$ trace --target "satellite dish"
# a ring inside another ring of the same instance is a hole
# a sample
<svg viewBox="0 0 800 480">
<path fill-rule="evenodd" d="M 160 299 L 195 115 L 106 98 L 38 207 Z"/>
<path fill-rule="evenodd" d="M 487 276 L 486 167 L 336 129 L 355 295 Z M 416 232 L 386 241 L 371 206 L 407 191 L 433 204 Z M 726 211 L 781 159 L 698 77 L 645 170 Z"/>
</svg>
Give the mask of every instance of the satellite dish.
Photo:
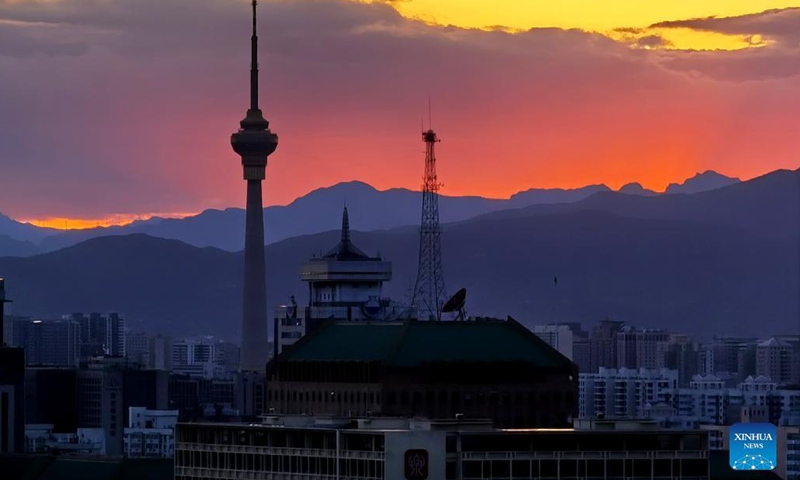
<svg viewBox="0 0 800 480">
<path fill-rule="evenodd" d="M 361 310 L 363 315 L 368 318 L 375 318 L 382 311 L 380 303 L 376 297 L 370 297 L 369 301 L 361 306 Z"/>
<path fill-rule="evenodd" d="M 461 288 L 445 303 L 442 309 L 442 313 L 458 312 L 456 320 L 465 320 L 465 314 L 464 309 L 466 298 L 466 288 Z"/>
</svg>

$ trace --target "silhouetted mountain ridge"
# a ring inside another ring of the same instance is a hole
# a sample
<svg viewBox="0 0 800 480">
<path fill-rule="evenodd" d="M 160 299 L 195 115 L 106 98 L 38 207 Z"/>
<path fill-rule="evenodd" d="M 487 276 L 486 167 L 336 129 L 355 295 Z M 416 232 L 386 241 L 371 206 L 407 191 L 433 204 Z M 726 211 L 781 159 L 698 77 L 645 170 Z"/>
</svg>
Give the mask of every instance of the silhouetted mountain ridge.
<svg viewBox="0 0 800 480">
<path fill-rule="evenodd" d="M 624 194 L 646 196 L 654 196 L 659 194 L 654 191 L 644 188 L 641 184 L 637 182 L 633 182 L 625 185 L 619 189 L 619 192 Z"/>
<path fill-rule="evenodd" d="M 419 224 L 421 197 L 419 192 L 398 188 L 380 191 L 361 181 L 351 181 L 315 190 L 285 206 L 272 206 L 264 210 L 266 244 L 297 236 L 316 233 L 336 228 L 341 207 L 346 203 L 361 207 L 353 211 L 353 220 L 365 230 L 381 230 Z M 97 236 L 141 233 L 164 238 L 177 239 L 199 247 L 212 246 L 231 251 L 239 251 L 244 243 L 244 210 L 237 208 L 229 208 L 224 210 L 208 209 L 197 215 L 181 219 L 154 218 L 135 222 L 125 226 L 73 231 L 60 231 L 21 224 L 5 217 L 0 217 L 0 235 L 5 234 L 14 239 L 34 242 L 38 247 L 33 251 L 0 244 L 0 256 L 38 253 L 56 250 Z M 543 204 L 576 203 L 598 193 L 613 193 L 606 185 L 592 185 L 575 189 L 532 189 L 517 193 L 508 199 L 493 199 L 474 196 L 452 197 L 440 196 L 440 218 L 443 223 L 463 221 L 476 216 L 500 210 Z M 686 184 L 692 183 L 695 189 L 700 188 L 702 181 L 689 179 Z M 728 178 L 713 173 L 713 179 Z M 705 183 L 708 188 L 715 186 L 714 181 Z M 705 178 L 711 175 L 707 171 L 699 176 Z M 647 193 L 626 191 L 625 193 Z"/>
<path fill-rule="evenodd" d="M 511 315 L 529 324 L 557 321 L 592 321 L 609 316 L 643 327 L 662 327 L 690 333 L 759 334 L 791 330 L 800 315 L 800 254 L 796 239 L 776 239 L 750 233 L 734 226 L 703 225 L 681 220 L 644 220 L 597 211 L 585 210 L 513 217 L 488 216 L 448 225 L 443 235 L 443 266 L 448 292 L 468 287 L 467 313 L 502 316 Z M 141 235 L 99 237 L 56 252 L 25 258 L 0 258 L 0 273 L 6 278 L 9 297 L 15 300 L 12 313 L 56 316 L 73 311 L 120 311 L 127 314 L 132 328 L 188 335 L 213 335 L 230 338 L 238 328 L 241 304 L 242 255 L 213 248 L 197 248 L 180 242 Z M 302 305 L 307 291 L 298 277 L 301 264 L 313 254 L 330 248 L 338 241 L 338 230 L 281 241 L 266 247 L 270 312 L 294 294 Z M 386 285 L 385 294 L 402 301 L 416 275 L 417 233 L 413 228 L 353 234 L 354 242 L 365 252 L 381 251 L 394 267 L 393 280 Z M 555 288 L 551 280 L 556 274 L 560 282 Z"/>
<path fill-rule="evenodd" d="M 682 184 L 673 183 L 668 186 L 665 193 L 670 194 L 693 194 L 717 189 L 742 182 L 739 178 L 725 176 L 711 170 L 707 170 L 692 177 L 686 180 Z"/>
<path fill-rule="evenodd" d="M 537 215 L 592 210 L 641 219 L 678 220 L 690 222 L 700 225 L 714 225 L 738 227 L 757 235 L 784 238 L 800 237 L 800 170 L 780 170 L 745 182 L 733 184 L 719 189 L 688 195 L 663 195 L 644 197 L 624 194 L 617 192 L 600 192 L 584 200 L 570 204 L 546 205 L 536 205 L 520 209 L 499 211 L 484 215 L 491 218 L 513 218 Z"/>
</svg>

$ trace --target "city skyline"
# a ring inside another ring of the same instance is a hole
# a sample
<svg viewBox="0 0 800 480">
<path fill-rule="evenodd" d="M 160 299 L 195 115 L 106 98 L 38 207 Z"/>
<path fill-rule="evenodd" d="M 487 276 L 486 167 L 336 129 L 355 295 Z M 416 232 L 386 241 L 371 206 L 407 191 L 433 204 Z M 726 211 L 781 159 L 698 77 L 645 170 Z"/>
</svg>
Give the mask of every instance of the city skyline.
<svg viewBox="0 0 800 480">
<path fill-rule="evenodd" d="M 447 181 L 442 194 L 502 197 L 532 187 L 573 188 L 601 182 L 613 188 L 635 181 L 657 191 L 709 168 L 745 180 L 779 168 L 796 168 L 798 157 L 791 119 L 800 102 L 795 45 L 799 9 L 758 12 L 787 5 L 709 2 L 700 8 L 681 1 L 669 7 L 654 6 L 637 13 L 624 6 L 590 21 L 580 14 L 561 21 L 569 7 L 514 10 L 511 0 L 497 11 L 516 13 L 520 23 L 506 28 L 547 27 L 514 34 L 477 30 L 469 11 L 487 11 L 484 4 L 445 11 L 417 0 L 393 7 L 326 0 L 317 2 L 265 2 L 264 109 L 276 128 L 293 140 L 283 145 L 267 185 L 265 205 L 284 204 L 313 189 L 357 178 L 381 189 L 395 187 L 420 188 L 419 118 L 426 115 L 428 93 L 433 97 L 433 124 L 442 135 L 440 172 Z M 0 47 L 6 89 L 0 123 L 13 140 L 0 147 L 0 163 L 6 173 L 0 181 L 0 212 L 24 220 L 51 218 L 73 222 L 114 217 L 116 223 L 158 212 L 163 216 L 243 205 L 239 178 L 226 166 L 233 161 L 223 131 L 240 116 L 242 78 L 220 73 L 243 70 L 248 63 L 239 41 L 249 25 L 239 17 L 240 2 L 195 2 L 189 10 L 171 1 L 154 3 L 140 15 L 128 15 L 133 3 L 123 0 L 88 10 L 76 8 L 71 1 L 44 4 L 20 2 L 0 5 L 0 29 L 12 40 Z M 422 16 L 426 8 L 441 27 L 407 19 Z M 212 19 L 219 27 L 212 35 L 202 26 Z M 734 18 L 687 21 L 709 15 Z M 45 140 L 34 133 L 39 129 L 51 132 Z M 36 182 L 47 194 L 28 188 Z"/>
</svg>

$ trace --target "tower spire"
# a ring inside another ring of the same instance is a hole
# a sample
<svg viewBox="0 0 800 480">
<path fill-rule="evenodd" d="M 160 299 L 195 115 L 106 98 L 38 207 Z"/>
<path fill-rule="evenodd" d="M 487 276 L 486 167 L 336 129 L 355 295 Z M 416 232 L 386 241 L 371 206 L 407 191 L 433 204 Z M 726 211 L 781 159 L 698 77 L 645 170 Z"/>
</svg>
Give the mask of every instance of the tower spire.
<svg viewBox="0 0 800 480">
<path fill-rule="evenodd" d="M 349 217 L 347 208 L 345 205 L 343 212 L 341 234 L 341 240 L 342 244 L 346 244 L 350 242 L 350 232 Z"/>
<path fill-rule="evenodd" d="M 264 229 L 262 183 L 265 178 L 268 157 L 276 150 L 278 143 L 278 136 L 269 130 L 269 123 L 264 117 L 259 107 L 258 90 L 258 69 L 257 0 L 252 0 L 252 15 L 253 29 L 251 41 L 251 54 L 250 105 L 238 131 L 231 136 L 231 144 L 235 152 L 240 155 L 244 179 L 247 183 L 244 269 L 241 341 L 241 356 L 240 367 L 242 371 L 263 372 L 267 359 L 265 346 L 268 340 L 267 323 L 266 278 L 266 268 L 264 254 Z"/>
<path fill-rule="evenodd" d="M 250 110 L 259 110 L 258 101 L 258 47 L 257 24 L 257 0 L 252 0 L 253 16 L 253 30 L 251 40 L 251 101 Z"/>
</svg>

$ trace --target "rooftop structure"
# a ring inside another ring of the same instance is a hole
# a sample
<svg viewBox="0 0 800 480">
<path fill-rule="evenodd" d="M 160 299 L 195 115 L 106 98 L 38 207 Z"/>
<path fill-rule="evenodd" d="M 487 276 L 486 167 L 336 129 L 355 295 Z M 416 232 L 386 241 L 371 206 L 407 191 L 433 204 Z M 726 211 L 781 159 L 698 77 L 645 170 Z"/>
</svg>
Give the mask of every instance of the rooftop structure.
<svg viewBox="0 0 800 480">
<path fill-rule="evenodd" d="M 391 320 L 413 316 L 411 309 L 406 306 L 399 305 L 382 296 L 383 283 L 392 279 L 392 264 L 379 256 L 372 257 L 366 254 L 352 242 L 348 212 L 346 206 L 343 212 L 340 242 L 324 255 L 313 257 L 303 264 L 300 271 L 300 277 L 308 286 L 308 305 L 300 308 L 292 296 L 291 305 L 285 305 L 278 308 L 275 314 L 274 335 L 274 357 L 325 321 Z"/>
<path fill-rule="evenodd" d="M 383 282 L 391 280 L 392 272 L 392 265 L 378 256 L 370 257 L 355 246 L 351 240 L 348 212 L 346 206 L 343 212 L 340 242 L 323 256 L 311 258 L 302 266 L 300 278 L 309 285 L 309 306 L 327 306 L 363 304 L 373 298 L 380 298 Z"/>
</svg>

